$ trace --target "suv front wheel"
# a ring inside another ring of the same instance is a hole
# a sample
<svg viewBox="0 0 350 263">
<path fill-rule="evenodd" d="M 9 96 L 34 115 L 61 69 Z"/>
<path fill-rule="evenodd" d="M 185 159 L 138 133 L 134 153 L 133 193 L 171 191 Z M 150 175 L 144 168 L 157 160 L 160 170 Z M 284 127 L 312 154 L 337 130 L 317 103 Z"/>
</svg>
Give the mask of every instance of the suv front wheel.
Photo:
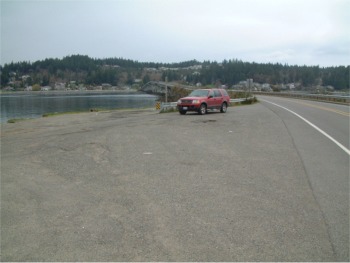
<svg viewBox="0 0 350 263">
<path fill-rule="evenodd" d="M 201 104 L 201 105 L 198 112 L 201 116 L 202 115 L 206 114 L 207 108 L 205 104 Z"/>
</svg>

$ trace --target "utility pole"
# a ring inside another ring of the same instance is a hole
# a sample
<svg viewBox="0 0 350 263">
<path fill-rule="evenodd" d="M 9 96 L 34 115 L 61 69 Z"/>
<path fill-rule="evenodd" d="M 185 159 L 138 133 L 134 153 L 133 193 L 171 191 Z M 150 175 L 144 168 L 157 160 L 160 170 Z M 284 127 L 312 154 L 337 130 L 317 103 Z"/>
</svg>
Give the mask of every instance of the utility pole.
<svg viewBox="0 0 350 263">
<path fill-rule="evenodd" d="M 252 87 L 253 81 L 253 79 L 247 79 L 247 88 L 248 92 L 246 92 L 246 100 L 249 96 L 250 97 Z"/>
<path fill-rule="evenodd" d="M 166 75 L 165 80 L 165 103 L 169 102 L 168 101 L 168 90 L 167 86 L 168 78 Z"/>
</svg>

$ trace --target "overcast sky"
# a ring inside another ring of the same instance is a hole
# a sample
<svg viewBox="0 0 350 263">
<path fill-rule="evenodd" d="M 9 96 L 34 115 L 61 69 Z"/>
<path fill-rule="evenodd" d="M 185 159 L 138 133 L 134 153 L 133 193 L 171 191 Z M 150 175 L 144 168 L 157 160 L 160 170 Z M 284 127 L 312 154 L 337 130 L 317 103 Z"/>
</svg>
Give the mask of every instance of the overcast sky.
<svg viewBox="0 0 350 263">
<path fill-rule="evenodd" d="M 93 58 L 101 58 L 120 57 L 145 62 L 179 62 L 195 59 L 200 61 L 207 60 L 220 62 L 224 60 L 235 59 L 249 62 L 266 63 L 280 63 L 292 65 L 318 65 L 322 67 L 344 65 L 350 65 L 350 0 L 95 0 L 35 1 L 1 0 L 1 65 L 12 62 L 27 61 L 32 62 L 49 58 L 62 58 L 68 55 L 76 54 L 87 55 Z"/>
</svg>

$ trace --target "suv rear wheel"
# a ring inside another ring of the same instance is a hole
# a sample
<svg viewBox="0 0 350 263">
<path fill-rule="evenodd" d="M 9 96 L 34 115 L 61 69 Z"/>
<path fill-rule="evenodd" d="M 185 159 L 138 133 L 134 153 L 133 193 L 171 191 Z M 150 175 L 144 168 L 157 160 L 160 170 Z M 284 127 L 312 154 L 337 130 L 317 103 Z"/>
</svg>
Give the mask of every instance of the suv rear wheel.
<svg viewBox="0 0 350 263">
<path fill-rule="evenodd" d="M 201 105 L 198 112 L 201 116 L 202 115 L 206 114 L 207 108 L 205 104 L 201 104 Z"/>
<path fill-rule="evenodd" d="M 222 113 L 226 113 L 227 109 L 227 105 L 226 102 L 224 102 L 221 107 L 220 112 Z"/>
</svg>

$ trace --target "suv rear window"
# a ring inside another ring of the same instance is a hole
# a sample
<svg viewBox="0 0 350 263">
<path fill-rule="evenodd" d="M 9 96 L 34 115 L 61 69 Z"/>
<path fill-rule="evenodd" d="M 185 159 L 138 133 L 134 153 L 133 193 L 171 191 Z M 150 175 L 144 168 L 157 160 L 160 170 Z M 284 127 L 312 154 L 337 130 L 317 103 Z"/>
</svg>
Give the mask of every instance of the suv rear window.
<svg viewBox="0 0 350 263">
<path fill-rule="evenodd" d="M 228 96 L 228 94 L 226 90 L 222 89 L 221 90 L 221 91 L 223 95 L 224 96 Z"/>
</svg>

